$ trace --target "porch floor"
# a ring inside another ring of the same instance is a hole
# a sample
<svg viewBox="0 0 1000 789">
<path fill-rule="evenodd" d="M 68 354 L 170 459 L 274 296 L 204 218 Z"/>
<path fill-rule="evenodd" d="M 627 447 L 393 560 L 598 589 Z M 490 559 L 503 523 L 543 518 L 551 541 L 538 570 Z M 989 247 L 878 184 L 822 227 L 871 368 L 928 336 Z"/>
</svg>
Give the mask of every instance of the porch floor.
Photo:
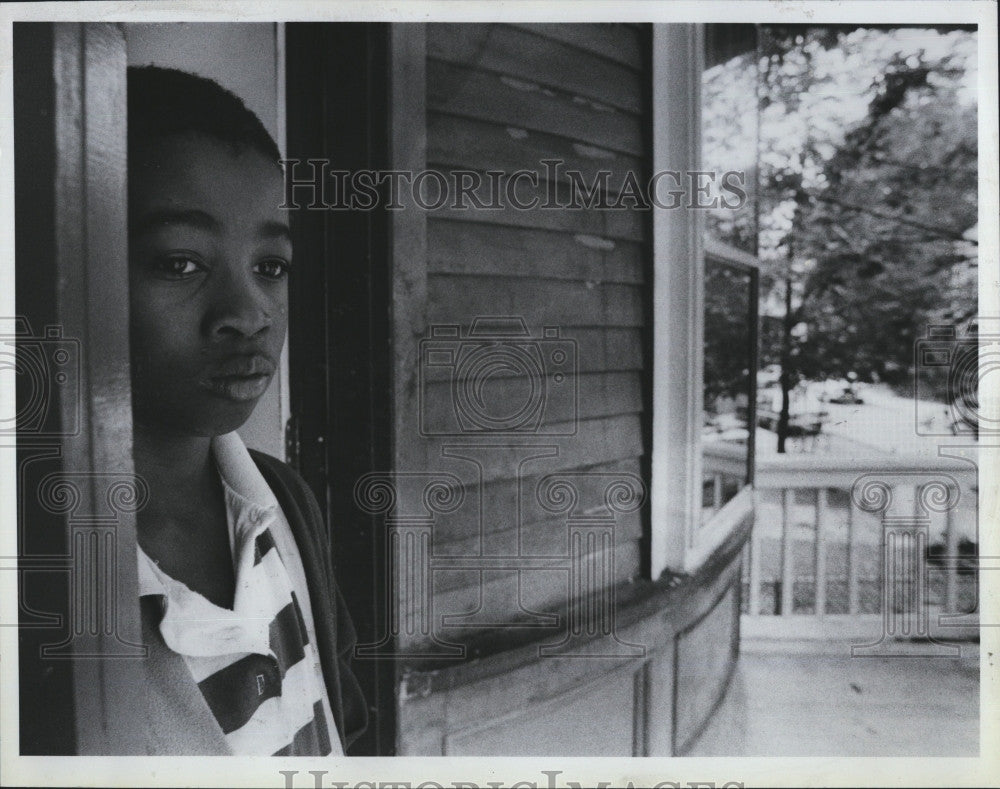
<svg viewBox="0 0 1000 789">
<path fill-rule="evenodd" d="M 688 755 L 693 756 L 977 756 L 979 752 L 979 649 L 976 643 L 962 643 L 959 658 L 895 657 L 881 658 L 851 657 L 849 643 L 835 643 L 786 646 L 752 642 L 741 644 L 741 655 L 726 697 L 708 727 Z"/>
</svg>

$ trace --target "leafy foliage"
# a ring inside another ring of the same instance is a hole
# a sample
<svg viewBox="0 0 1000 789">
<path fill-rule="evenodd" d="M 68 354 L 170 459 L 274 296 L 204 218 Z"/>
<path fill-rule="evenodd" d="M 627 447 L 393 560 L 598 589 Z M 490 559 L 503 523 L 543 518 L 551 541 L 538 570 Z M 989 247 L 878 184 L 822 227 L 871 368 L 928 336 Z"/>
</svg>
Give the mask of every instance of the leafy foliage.
<svg viewBox="0 0 1000 789">
<path fill-rule="evenodd" d="M 840 378 L 853 371 L 862 380 L 882 380 L 902 386 L 912 381 L 914 343 L 931 323 L 965 321 L 976 313 L 977 113 L 975 98 L 975 32 L 914 29 L 841 29 L 778 26 L 760 28 L 757 52 L 745 54 L 705 73 L 706 125 L 725 125 L 726 114 L 747 107 L 747 72 L 755 79 L 757 136 L 755 148 L 756 212 L 717 212 L 709 218 L 710 233 L 746 250 L 748 238 L 756 238 L 761 265 L 761 364 L 779 363 L 785 392 L 802 379 Z M 711 163 L 749 157 L 746 139 L 733 143 L 717 130 L 708 129 L 705 140 L 705 157 Z M 744 115 L 738 128 L 748 129 Z"/>
</svg>

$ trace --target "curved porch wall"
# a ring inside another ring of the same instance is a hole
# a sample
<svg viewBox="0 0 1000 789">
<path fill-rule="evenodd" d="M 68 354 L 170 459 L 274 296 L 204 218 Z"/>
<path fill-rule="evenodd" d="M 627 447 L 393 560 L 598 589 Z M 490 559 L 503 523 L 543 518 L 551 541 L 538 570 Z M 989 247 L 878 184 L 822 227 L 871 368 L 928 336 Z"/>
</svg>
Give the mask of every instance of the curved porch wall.
<svg viewBox="0 0 1000 789">
<path fill-rule="evenodd" d="M 740 550 L 750 530 L 747 522 L 717 561 L 679 587 L 657 591 L 622 606 L 618 635 L 621 641 L 645 646 L 644 655 L 628 658 L 541 656 L 535 643 L 454 666 L 440 660 L 433 669 L 404 667 L 398 700 L 399 755 L 562 756 L 683 756 L 697 740 L 723 698 L 738 657 L 741 559 Z"/>
</svg>

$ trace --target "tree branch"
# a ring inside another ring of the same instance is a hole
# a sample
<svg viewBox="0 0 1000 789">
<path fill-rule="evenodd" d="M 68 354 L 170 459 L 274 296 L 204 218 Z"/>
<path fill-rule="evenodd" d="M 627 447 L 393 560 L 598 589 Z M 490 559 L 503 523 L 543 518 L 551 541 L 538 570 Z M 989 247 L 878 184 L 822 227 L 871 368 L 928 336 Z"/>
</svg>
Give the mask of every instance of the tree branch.
<svg viewBox="0 0 1000 789">
<path fill-rule="evenodd" d="M 941 238 L 969 243 L 978 247 L 978 241 L 966 238 L 961 232 L 948 228 L 931 225 L 894 214 L 889 212 L 885 212 L 865 206 L 861 206 L 824 195 L 813 195 L 813 198 L 819 201 L 839 206 L 845 209 L 891 221 L 931 233 Z"/>
<path fill-rule="evenodd" d="M 880 164 L 884 164 L 917 171 L 924 172 L 929 170 L 977 176 L 979 172 L 974 169 L 961 167 L 938 165 L 916 164 L 909 163 L 879 155 L 873 155 L 873 159 Z"/>
</svg>

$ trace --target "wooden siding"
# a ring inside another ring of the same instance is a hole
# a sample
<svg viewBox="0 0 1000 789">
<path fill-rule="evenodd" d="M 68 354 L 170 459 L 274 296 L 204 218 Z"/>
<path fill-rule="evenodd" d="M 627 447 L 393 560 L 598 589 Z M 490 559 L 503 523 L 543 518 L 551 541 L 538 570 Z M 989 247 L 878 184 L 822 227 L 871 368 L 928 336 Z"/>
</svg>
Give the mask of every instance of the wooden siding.
<svg viewBox="0 0 1000 789">
<path fill-rule="evenodd" d="M 650 217 L 642 210 L 462 210 L 447 206 L 427 212 L 427 325 L 460 325 L 464 334 L 479 315 L 522 317 L 534 339 L 547 327 L 558 327 L 560 339 L 574 341 L 578 353 L 577 373 L 565 382 L 577 388 L 576 411 L 548 409 L 536 434 L 519 435 L 483 457 L 477 476 L 442 455 L 443 446 L 470 442 L 470 436 L 439 437 L 455 419 L 449 370 L 428 374 L 423 391 L 424 469 L 443 469 L 461 476 L 468 498 L 483 500 L 484 523 L 462 511 L 437 520 L 433 541 L 434 556 L 502 555 L 520 545 L 527 555 L 567 554 L 566 517 L 538 514 L 489 518 L 522 497 L 529 500 L 540 477 L 558 471 L 642 476 L 646 446 L 643 342 L 650 320 L 646 291 L 650 254 Z M 600 170 L 609 171 L 609 191 L 615 195 L 628 171 L 645 183 L 649 173 L 651 124 L 643 27 L 627 25 L 558 25 L 432 24 L 427 26 L 426 102 L 427 168 L 444 173 L 530 170 L 539 173 L 539 188 L 519 192 L 523 200 L 547 195 L 545 159 L 560 159 L 562 171 L 577 170 L 588 185 Z M 523 572 L 508 570 L 434 572 L 435 614 L 478 612 L 476 616 L 497 621 L 523 607 L 538 611 L 566 602 L 567 577 L 563 570 Z M 615 526 L 615 581 L 632 579 L 642 572 L 641 542 L 645 516 L 643 511 L 619 516 Z M 499 402 L 513 402 L 531 383 L 513 376 L 496 380 L 492 392 Z M 555 446 L 558 456 L 521 468 L 523 444 Z M 580 508 L 601 506 L 596 497 Z M 476 192 L 487 203 L 486 186 Z M 481 435 L 479 443 L 499 438 Z"/>
</svg>

